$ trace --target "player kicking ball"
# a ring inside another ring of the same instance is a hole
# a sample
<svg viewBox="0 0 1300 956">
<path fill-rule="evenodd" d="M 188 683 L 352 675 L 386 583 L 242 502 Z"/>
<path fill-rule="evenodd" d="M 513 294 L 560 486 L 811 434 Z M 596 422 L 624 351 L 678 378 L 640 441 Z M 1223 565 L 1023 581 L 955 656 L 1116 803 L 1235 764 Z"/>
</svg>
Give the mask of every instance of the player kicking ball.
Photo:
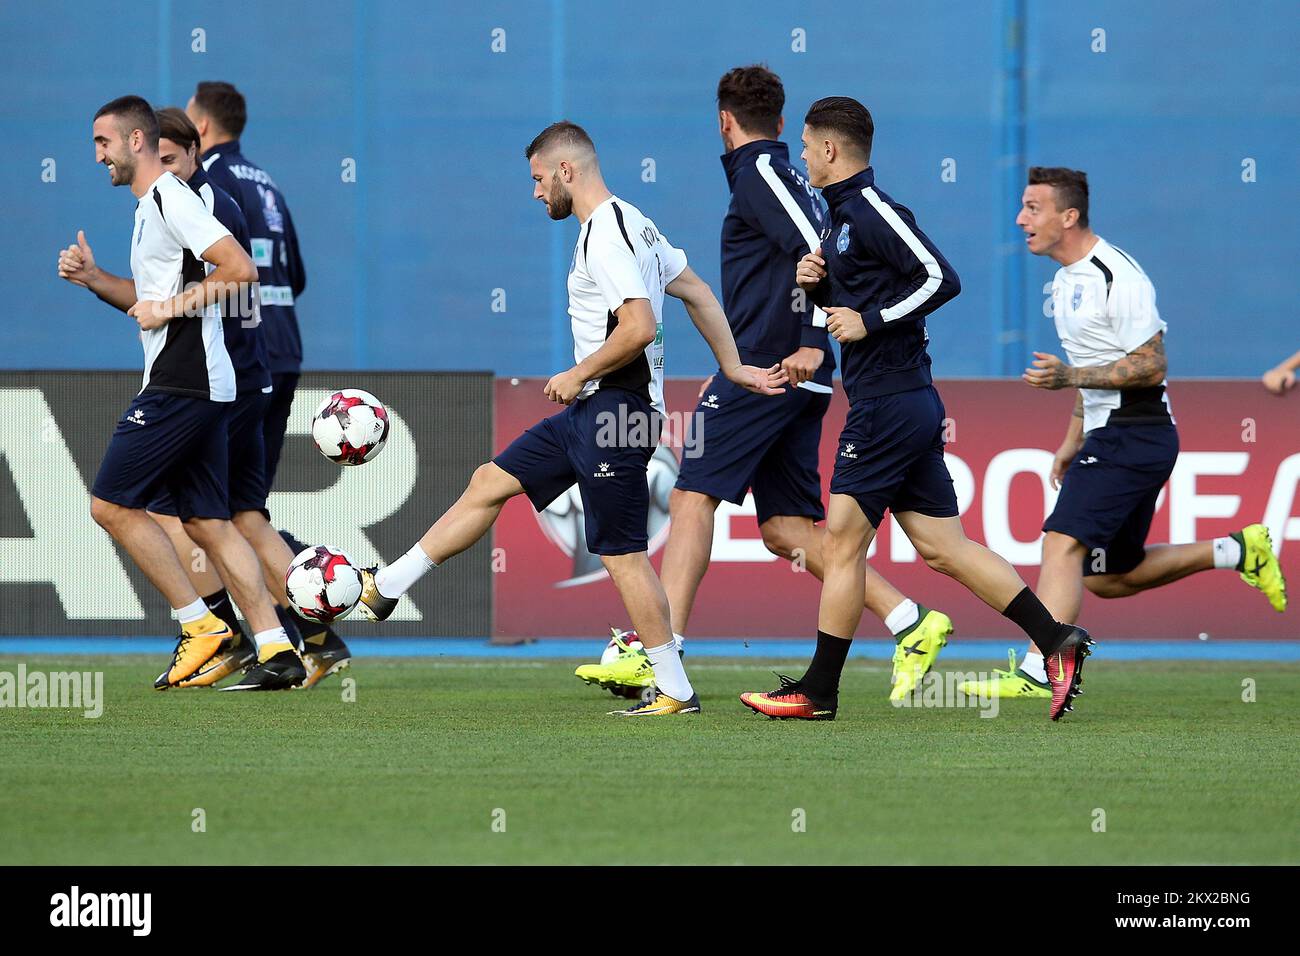
<svg viewBox="0 0 1300 956">
<path fill-rule="evenodd" d="M 824 511 L 818 461 L 823 419 L 830 404 L 834 363 L 823 310 L 807 306 L 795 287 L 794 272 L 801 257 L 817 247 L 824 211 L 812 189 L 790 162 L 787 145 L 780 141 L 785 93 L 779 76 L 761 65 L 732 68 L 718 81 L 717 98 L 719 129 L 726 151 L 721 159 L 732 197 L 722 228 L 721 288 L 725 312 L 743 361 L 763 367 L 778 362 L 791 379 L 784 395 L 775 400 L 755 395 L 715 374 L 704 386 L 691 423 L 699 439 L 687 445 L 699 453 L 685 455 L 670 501 L 671 520 L 661 574 L 671 610 L 674 635 L 680 646 L 711 554 L 715 513 L 722 499 L 739 505 L 752 490 L 762 539 L 768 550 L 788 560 L 802 560 L 804 569 L 820 580 L 823 576 Z M 901 700 L 913 691 L 954 630 L 948 616 L 910 600 L 866 566 L 865 605 L 882 620 L 896 639 L 890 699 Z M 639 648 L 629 649 L 617 629 L 611 643 L 624 651 L 607 661 L 579 666 L 575 676 L 618 693 L 635 693 L 650 681 L 647 657 Z"/>
<path fill-rule="evenodd" d="M 1050 480 L 1061 490 L 1055 508 L 1044 524 L 1043 557 L 1037 592 L 1058 620 L 1076 622 L 1085 589 L 1102 598 L 1127 597 L 1211 568 L 1237 571 L 1245 583 L 1260 590 L 1279 613 L 1287 606 L 1286 584 L 1266 527 L 1254 523 L 1224 538 L 1184 544 L 1145 545 L 1159 494 L 1177 463 L 1179 441 L 1166 390 L 1165 323 L 1158 314 L 1154 285 L 1131 256 L 1097 236 L 1089 226 L 1089 188 L 1085 172 L 1063 168 L 1031 167 L 1016 222 L 1024 231 L 1029 252 L 1050 257 L 1061 266 L 1053 280 L 1052 297 L 1055 326 L 1070 363 L 1040 352 L 1022 379 L 1037 389 L 1077 388 L 1077 399 L 1066 437 L 1055 456 Z M 989 680 L 964 684 L 966 692 L 998 697 L 1047 696 L 1049 679 L 1039 649 L 1031 647 L 1022 664 Z"/>
<path fill-rule="evenodd" d="M 701 707 L 672 640 L 667 599 L 647 555 L 649 498 L 646 467 L 658 443 L 663 404 L 662 306 L 665 293 L 680 298 L 729 380 L 756 393 L 778 396 L 787 377 L 779 367 L 762 369 L 742 364 L 725 317 L 709 287 L 688 268 L 684 252 L 671 246 L 652 222 L 633 206 L 612 195 L 603 180 L 593 142 L 581 127 L 563 120 L 544 129 L 525 150 L 535 184 L 533 197 L 545 203 L 550 218 L 559 222 L 575 214 L 581 224 L 567 281 L 576 365 L 552 377 L 544 387 L 547 398 L 567 408 L 527 430 L 493 461 L 478 467 L 461 497 L 404 556 L 382 570 L 364 569 L 361 614 L 374 620 L 386 620 L 403 594 L 429 570 L 472 546 L 486 534 L 509 499 L 524 493 L 539 512 L 577 482 L 584 508 L 586 545 L 602 559 L 645 649 L 655 675 L 655 694 L 616 715 L 634 717 L 699 713 Z"/>
<path fill-rule="evenodd" d="M 1092 641 L 1085 630 L 1056 620 L 1005 559 L 964 536 L 952 481 L 943 458 L 945 410 L 931 379 L 925 317 L 960 292 L 958 276 L 907 210 L 878 189 L 870 163 L 874 126 L 867 108 L 849 97 L 830 97 L 815 102 L 805 116 L 803 157 L 812 183 L 828 202 L 830 223 L 822 232 L 821 247 L 801 259 L 795 279 L 829 315 L 828 327 L 842 347 L 842 380 L 851 404 L 835 461 L 823 554 L 825 563 L 815 656 L 799 680 L 784 677 L 774 692 L 741 694 L 743 704 L 770 717 L 829 721 L 837 715 L 840 676 L 863 611 L 866 553 L 887 508 L 929 567 L 949 575 L 1020 627 L 1050 656 L 1049 679 L 1053 692 L 1048 714 L 1054 721 L 1070 709 Z"/>
</svg>

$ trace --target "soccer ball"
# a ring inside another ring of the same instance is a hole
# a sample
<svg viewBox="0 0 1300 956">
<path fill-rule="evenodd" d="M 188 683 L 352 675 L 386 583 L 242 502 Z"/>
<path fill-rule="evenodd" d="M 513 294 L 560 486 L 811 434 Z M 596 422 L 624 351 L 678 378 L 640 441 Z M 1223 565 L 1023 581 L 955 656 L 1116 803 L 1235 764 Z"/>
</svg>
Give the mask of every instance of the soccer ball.
<svg viewBox="0 0 1300 956">
<path fill-rule="evenodd" d="M 602 653 L 600 661 L 601 665 L 607 665 L 613 662 L 623 651 L 612 636 Z M 635 630 L 617 631 L 616 636 L 622 640 L 632 651 L 640 650 L 643 646 Z"/>
<path fill-rule="evenodd" d="M 390 425 L 388 413 L 382 403 L 371 394 L 363 390 L 350 388 L 335 391 L 318 407 L 312 418 L 311 431 L 314 442 L 324 456 L 341 465 L 352 466 L 364 463 L 377 455 L 388 437 Z"/>
<path fill-rule="evenodd" d="M 286 588 L 289 600 L 299 615 L 307 619 L 327 624 L 348 614 L 360 600 L 363 588 L 361 573 L 348 555 L 339 549 L 325 546 L 314 546 L 301 551 L 290 564 L 286 579 Z"/>
</svg>

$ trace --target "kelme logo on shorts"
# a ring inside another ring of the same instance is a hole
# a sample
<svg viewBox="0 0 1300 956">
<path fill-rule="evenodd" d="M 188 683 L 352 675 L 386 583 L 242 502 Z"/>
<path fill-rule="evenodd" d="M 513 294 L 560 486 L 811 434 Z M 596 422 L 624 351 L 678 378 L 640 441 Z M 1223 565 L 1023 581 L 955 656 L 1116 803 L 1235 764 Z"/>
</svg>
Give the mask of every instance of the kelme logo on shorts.
<svg viewBox="0 0 1300 956">
<path fill-rule="evenodd" d="M 602 462 L 598 466 L 599 470 L 593 474 L 593 478 L 603 478 L 614 477 L 615 473 L 611 471 L 609 463 Z"/>
<path fill-rule="evenodd" d="M 846 443 L 841 452 L 841 457 L 852 459 L 856 459 L 860 456 L 855 452 L 856 445 L 853 443 Z"/>
</svg>

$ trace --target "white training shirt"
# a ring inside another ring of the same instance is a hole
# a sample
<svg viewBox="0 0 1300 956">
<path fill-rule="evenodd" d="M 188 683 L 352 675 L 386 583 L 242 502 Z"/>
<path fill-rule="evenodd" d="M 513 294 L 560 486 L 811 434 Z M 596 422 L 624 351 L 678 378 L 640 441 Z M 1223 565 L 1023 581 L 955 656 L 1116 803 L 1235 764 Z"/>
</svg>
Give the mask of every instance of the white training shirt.
<svg viewBox="0 0 1300 956">
<path fill-rule="evenodd" d="M 663 392 L 663 313 L 664 289 L 688 266 L 685 252 L 672 246 L 637 208 L 612 195 L 598 206 L 580 229 L 567 281 L 575 360 L 578 364 L 599 349 L 618 324 L 614 314 L 628 299 L 648 299 L 656 321 L 656 338 L 643 353 L 627 365 L 585 385 L 578 398 L 585 398 L 603 386 L 625 388 L 643 395 L 657 411 L 666 414 Z"/>
<path fill-rule="evenodd" d="M 1167 329 L 1156 308 L 1156 294 L 1152 283 L 1135 260 L 1100 238 L 1084 258 L 1058 270 L 1053 281 L 1052 298 L 1056 330 L 1071 364 L 1077 367 L 1093 367 L 1115 362 Z M 1082 389 L 1085 432 L 1108 424 L 1173 422 L 1164 381 L 1160 386 L 1138 389 Z"/>
<path fill-rule="evenodd" d="M 186 183 L 169 171 L 162 174 L 137 201 L 131 251 L 131 269 L 138 300 L 167 300 L 180 293 L 187 285 L 202 281 L 207 271 L 202 256 L 214 243 L 230 234 Z M 145 356 L 142 390 L 158 391 L 223 402 L 234 402 L 236 393 L 234 370 L 224 342 L 220 306 L 214 303 L 202 316 L 180 316 L 157 329 L 141 332 Z"/>
</svg>

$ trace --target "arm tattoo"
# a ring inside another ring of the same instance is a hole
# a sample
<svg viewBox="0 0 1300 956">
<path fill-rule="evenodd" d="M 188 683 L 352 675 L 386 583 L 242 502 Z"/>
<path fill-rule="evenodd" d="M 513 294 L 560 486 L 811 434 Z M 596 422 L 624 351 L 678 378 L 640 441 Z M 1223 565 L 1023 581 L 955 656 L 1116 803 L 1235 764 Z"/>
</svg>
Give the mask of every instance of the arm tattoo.
<svg viewBox="0 0 1300 956">
<path fill-rule="evenodd" d="M 1081 388 L 1120 389 L 1144 388 L 1160 384 L 1166 376 L 1167 361 L 1163 345 L 1163 333 L 1161 332 L 1119 360 L 1101 366 L 1071 369 L 1073 380 L 1071 384 Z"/>
</svg>

